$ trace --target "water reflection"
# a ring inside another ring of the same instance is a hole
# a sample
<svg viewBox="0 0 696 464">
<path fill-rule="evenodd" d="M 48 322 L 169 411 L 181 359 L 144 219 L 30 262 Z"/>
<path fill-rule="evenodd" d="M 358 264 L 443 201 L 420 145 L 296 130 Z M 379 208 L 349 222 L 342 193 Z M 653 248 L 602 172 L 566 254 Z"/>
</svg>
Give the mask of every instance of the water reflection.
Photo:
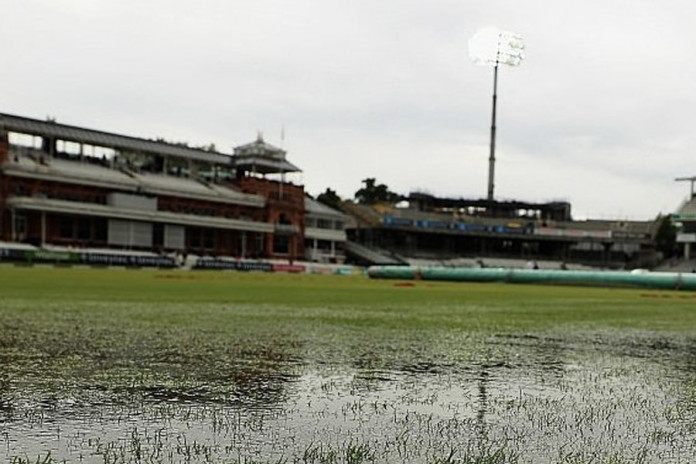
<svg viewBox="0 0 696 464">
<path fill-rule="evenodd" d="M 0 378 L 0 420 L 5 417 L 11 416 L 14 409 L 13 403 L 14 403 L 11 390 L 9 384 L 9 382 L 4 375 Z"/>
<path fill-rule="evenodd" d="M 487 436 L 486 419 L 486 415 L 488 411 L 488 399 L 487 384 L 490 379 L 490 374 L 486 366 L 482 365 L 477 379 L 478 393 L 478 399 L 476 419 L 477 429 L 480 442 L 485 442 Z"/>
<path fill-rule="evenodd" d="M 527 334 L 498 334 L 493 337 L 491 343 L 504 346 L 507 351 L 511 351 L 517 355 L 513 359 L 513 364 L 517 364 L 523 366 L 528 366 L 555 375 L 562 375 L 570 347 L 570 340 L 561 338 L 556 336 Z"/>
<path fill-rule="evenodd" d="M 466 347 L 467 356 L 444 356 L 441 363 L 427 351 L 411 356 L 379 349 L 346 363 L 298 363 L 296 355 L 283 358 L 264 350 L 253 363 L 254 351 L 248 351 L 241 360 L 193 368 L 190 377 L 140 379 L 136 385 L 100 386 L 76 382 L 48 391 L 39 382 L 28 389 L 0 380 L 0 402 L 4 416 L 0 455 L 8 461 L 14 456 L 45 456 L 49 450 L 56 460 L 76 461 L 77 456 L 90 456 L 93 462 L 135 461 L 135 452 L 167 457 L 162 462 L 272 462 L 331 462 L 329 458 L 363 450 L 377 462 L 432 462 L 449 457 L 464 463 L 499 456 L 499 462 L 519 462 L 606 461 L 618 456 L 624 461 L 673 462 L 696 456 L 696 414 L 694 398 L 696 352 L 692 339 L 664 341 L 636 334 L 637 339 L 623 347 L 615 336 L 570 337 L 499 334 Z M 215 370 L 208 379 L 203 374 Z M 30 412 L 42 410 L 40 417 Z"/>
</svg>

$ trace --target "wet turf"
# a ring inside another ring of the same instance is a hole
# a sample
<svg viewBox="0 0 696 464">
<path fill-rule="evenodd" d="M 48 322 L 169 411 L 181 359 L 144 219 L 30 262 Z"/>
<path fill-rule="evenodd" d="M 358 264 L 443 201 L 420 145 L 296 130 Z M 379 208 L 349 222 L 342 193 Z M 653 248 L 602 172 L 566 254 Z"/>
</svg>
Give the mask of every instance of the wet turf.
<svg viewBox="0 0 696 464">
<path fill-rule="evenodd" d="M 0 446 L 0 456 L 11 462 L 75 462 L 81 455 L 84 462 L 355 462 L 690 462 L 696 459 L 696 302 L 695 294 L 636 290 L 478 284 L 375 281 L 363 277 L 250 274 L 243 273 L 0 268 Z"/>
</svg>

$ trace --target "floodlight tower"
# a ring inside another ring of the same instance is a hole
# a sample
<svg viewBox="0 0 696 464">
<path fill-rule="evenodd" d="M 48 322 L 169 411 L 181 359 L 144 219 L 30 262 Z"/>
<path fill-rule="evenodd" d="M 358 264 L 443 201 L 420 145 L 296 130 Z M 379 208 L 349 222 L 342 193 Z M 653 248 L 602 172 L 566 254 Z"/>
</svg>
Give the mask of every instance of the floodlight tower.
<svg viewBox="0 0 696 464">
<path fill-rule="evenodd" d="M 469 41 L 469 51 L 470 57 L 477 65 L 492 66 L 494 70 L 493 79 L 492 116 L 488 180 L 488 200 L 493 202 L 494 196 L 495 154 L 496 119 L 497 85 L 498 68 L 500 64 L 511 66 L 518 66 L 524 58 L 524 43 L 521 37 L 515 33 L 499 30 L 495 28 L 485 28 L 478 31 Z"/>
</svg>

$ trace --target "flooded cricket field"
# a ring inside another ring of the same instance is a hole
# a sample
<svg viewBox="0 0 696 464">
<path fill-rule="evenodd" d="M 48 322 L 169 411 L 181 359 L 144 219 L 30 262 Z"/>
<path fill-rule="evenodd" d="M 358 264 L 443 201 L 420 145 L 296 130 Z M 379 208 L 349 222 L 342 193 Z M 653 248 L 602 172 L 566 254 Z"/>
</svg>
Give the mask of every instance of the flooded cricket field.
<svg viewBox="0 0 696 464">
<path fill-rule="evenodd" d="M 180 302 L 159 305 L 171 316 L 165 325 L 142 316 L 144 303 L 84 302 L 61 314 L 62 302 L 42 302 L 47 319 L 36 318 L 24 300 L 4 300 L 5 311 L 0 313 L 0 461 L 14 463 L 495 463 L 687 463 L 696 461 L 696 334 L 685 331 L 559 325 L 532 330 L 462 330 L 460 323 L 430 327 L 427 319 L 384 327 L 367 321 L 343 307 L 341 323 L 326 316 L 336 308 L 297 309 L 275 306 L 200 304 L 194 313 L 215 323 L 196 326 L 176 322 L 192 307 Z"/>
</svg>

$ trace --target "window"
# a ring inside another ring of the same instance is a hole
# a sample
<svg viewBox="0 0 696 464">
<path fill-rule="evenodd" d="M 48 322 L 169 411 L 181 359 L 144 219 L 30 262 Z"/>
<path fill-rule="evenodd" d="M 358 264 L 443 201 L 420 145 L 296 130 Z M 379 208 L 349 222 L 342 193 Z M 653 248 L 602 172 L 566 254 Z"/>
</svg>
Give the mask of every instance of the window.
<svg viewBox="0 0 696 464">
<path fill-rule="evenodd" d="M 200 243 L 200 238 L 201 234 L 199 228 L 192 227 L 187 230 L 187 234 L 188 242 L 190 247 L 198 247 Z"/>
<path fill-rule="evenodd" d="M 215 231 L 212 229 L 204 229 L 203 232 L 203 244 L 204 248 L 211 249 L 215 248 Z"/>
<path fill-rule="evenodd" d="M 104 161 L 113 159 L 115 155 L 115 150 L 110 148 L 92 145 L 85 144 L 82 147 L 82 154 L 86 157 Z"/>
<path fill-rule="evenodd" d="M 164 224 L 160 223 L 153 223 L 153 247 L 162 247 L 164 244 Z"/>
<path fill-rule="evenodd" d="M 56 140 L 56 148 L 57 152 L 75 155 L 79 155 L 81 152 L 81 147 L 79 143 L 68 141 L 60 140 Z"/>
<path fill-rule="evenodd" d="M 273 250 L 275 254 L 290 254 L 290 238 L 285 235 L 275 235 L 274 238 Z"/>
<path fill-rule="evenodd" d="M 27 217 L 21 213 L 17 213 L 14 219 L 14 224 L 15 240 L 19 241 L 23 241 L 26 237 L 27 229 Z"/>
<path fill-rule="evenodd" d="M 14 132 L 9 132 L 8 140 L 10 145 L 14 145 L 37 149 L 40 149 L 42 145 L 42 138 L 37 136 L 26 134 Z"/>
<path fill-rule="evenodd" d="M 90 218 L 83 217 L 78 219 L 77 228 L 77 238 L 81 240 L 89 240 L 91 235 L 91 229 Z"/>
<path fill-rule="evenodd" d="M 259 255 L 264 255 L 265 253 L 265 239 L 264 235 L 260 234 L 255 234 L 256 246 L 256 253 Z"/>
<path fill-rule="evenodd" d="M 97 242 L 106 243 L 108 235 L 108 224 L 106 219 L 102 218 L 96 218 L 94 221 L 95 230 L 94 233 L 94 238 Z"/>
<path fill-rule="evenodd" d="M 188 246 L 194 249 L 203 249 L 213 250 L 216 246 L 216 232 L 214 229 L 193 227 L 187 229 L 186 233 Z"/>
<path fill-rule="evenodd" d="M 59 222 L 59 235 L 61 238 L 72 239 L 73 237 L 73 222 L 71 217 L 61 216 Z"/>
</svg>

